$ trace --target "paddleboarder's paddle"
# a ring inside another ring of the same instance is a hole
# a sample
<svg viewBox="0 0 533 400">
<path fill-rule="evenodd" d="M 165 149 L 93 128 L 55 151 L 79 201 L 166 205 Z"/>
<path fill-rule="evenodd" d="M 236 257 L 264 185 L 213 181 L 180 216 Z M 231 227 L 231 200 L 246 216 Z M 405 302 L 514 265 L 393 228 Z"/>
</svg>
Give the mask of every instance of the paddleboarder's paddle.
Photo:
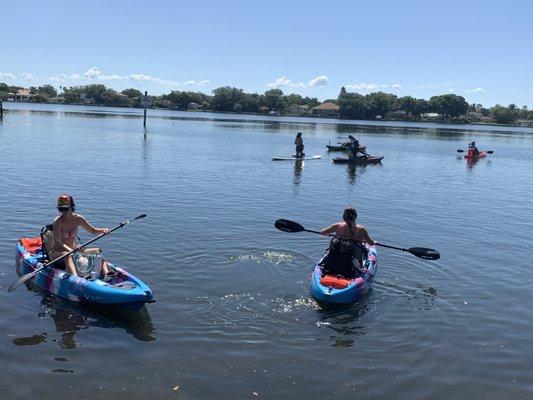
<svg viewBox="0 0 533 400">
<path fill-rule="evenodd" d="M 484 152 L 488 153 L 486 154 L 492 154 L 495 152 L 493 151 L 489 150 Z M 459 149 L 456 151 L 459 153 L 463 153 L 466 151 Z"/>
<path fill-rule="evenodd" d="M 135 220 L 140 219 L 146 217 L 147 214 L 142 214 L 138 216 L 129 220 L 126 220 L 110 230 L 107 234 L 102 234 L 84 243 L 77 248 L 51 261 L 44 264 L 40 267 L 33 271 L 24 275 L 16 282 L 9 286 L 8 292 L 12 292 L 19 286 L 23 283 L 30 279 L 43 269 L 52 264 L 62 259 L 84 247 L 94 242 L 104 236 L 109 234 L 114 231 L 126 225 Z"/>
<path fill-rule="evenodd" d="M 375 244 L 379 246 L 408 252 L 419 258 L 430 260 L 436 260 L 440 258 L 440 253 L 437 251 L 432 249 L 420 247 L 412 247 L 408 249 L 397 247 L 392 246 L 379 243 Z M 274 224 L 276 228 L 282 231 L 292 233 L 304 231 L 323 235 L 318 231 L 310 230 L 306 229 L 301 225 L 293 221 L 282 219 L 278 219 Z M 336 236 L 334 235 L 327 235 L 330 236 Z"/>
</svg>

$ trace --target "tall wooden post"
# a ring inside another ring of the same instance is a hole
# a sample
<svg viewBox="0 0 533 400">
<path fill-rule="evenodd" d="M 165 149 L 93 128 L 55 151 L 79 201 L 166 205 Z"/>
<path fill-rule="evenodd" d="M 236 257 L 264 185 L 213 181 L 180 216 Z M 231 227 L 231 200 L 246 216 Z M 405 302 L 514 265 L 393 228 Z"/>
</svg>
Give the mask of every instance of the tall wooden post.
<svg viewBox="0 0 533 400">
<path fill-rule="evenodd" d="M 0 120 L 3 120 L 3 105 L 1 100 L 0 103 Z"/>
<path fill-rule="evenodd" d="M 143 127 L 146 128 L 146 124 L 147 108 L 147 99 L 148 101 L 147 95 L 147 91 L 145 91 L 144 98 L 144 112 L 143 123 Z"/>
</svg>

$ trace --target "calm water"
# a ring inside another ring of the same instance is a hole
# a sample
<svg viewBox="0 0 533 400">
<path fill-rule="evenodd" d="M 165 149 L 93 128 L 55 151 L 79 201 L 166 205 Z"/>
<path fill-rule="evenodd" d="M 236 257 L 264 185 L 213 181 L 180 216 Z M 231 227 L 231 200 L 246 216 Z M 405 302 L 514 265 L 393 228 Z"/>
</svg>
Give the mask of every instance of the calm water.
<svg viewBox="0 0 533 400">
<path fill-rule="evenodd" d="M 75 107 L 10 104 L 0 128 L 0 399 L 38 398 L 129 399 L 353 398 L 384 399 L 529 399 L 533 397 L 533 292 L 531 260 L 533 200 L 533 130 L 487 127 L 398 124 L 336 124 L 334 120 L 253 117 L 153 111 L 145 133 L 138 111 Z M 56 196 L 66 191 L 76 198 L 79 211 L 97 226 L 111 226 L 145 211 L 149 216 L 99 241 L 109 259 L 133 272 L 150 285 L 158 301 L 135 313 L 89 309 L 22 287 L 10 295 L 6 287 L 16 279 L 14 260 L 16 238 L 33 235 L 54 217 Z M 351 204 L 359 209 L 359 219 L 376 239 L 389 245 L 434 247 L 442 253 L 439 261 L 423 261 L 411 255 L 380 248 L 380 270 L 372 295 L 353 307 L 337 310 L 321 310 L 307 294 L 312 267 L 329 243 L 326 239 L 309 233 L 286 234 L 272 227 L 277 218 L 290 218 L 313 230 L 337 221 L 344 207 Z M 370 152 L 386 156 L 382 165 L 361 168 L 333 165 L 323 146 L 352 134 L 358 135 Z M 294 134 L 303 131 L 307 154 L 323 154 L 323 160 L 300 163 L 269 161 L 272 156 L 292 155 Z M 456 152 L 472 140 L 495 154 L 468 167 Z"/>
</svg>

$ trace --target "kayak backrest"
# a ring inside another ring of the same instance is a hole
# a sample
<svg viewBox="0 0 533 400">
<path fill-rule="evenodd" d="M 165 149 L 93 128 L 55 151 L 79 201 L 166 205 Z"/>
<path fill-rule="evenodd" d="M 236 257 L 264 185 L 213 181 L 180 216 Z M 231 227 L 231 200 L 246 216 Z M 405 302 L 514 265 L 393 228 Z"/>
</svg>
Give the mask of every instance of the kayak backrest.
<svg viewBox="0 0 533 400">
<path fill-rule="evenodd" d="M 322 260 L 321 264 L 324 274 L 339 275 L 348 278 L 356 277 L 356 270 L 353 261 L 354 252 L 353 251 L 352 242 L 346 239 L 334 237 L 331 241 L 327 254 Z"/>
<path fill-rule="evenodd" d="M 35 237 L 31 238 L 23 238 L 19 239 L 19 243 L 29 252 L 33 254 L 37 253 L 42 247 L 42 241 L 40 237 Z"/>
<path fill-rule="evenodd" d="M 42 244 L 42 250 L 46 260 L 50 260 L 49 251 L 49 250 L 53 248 L 54 244 L 53 231 L 53 224 L 48 224 L 41 229 L 40 237 Z"/>
</svg>

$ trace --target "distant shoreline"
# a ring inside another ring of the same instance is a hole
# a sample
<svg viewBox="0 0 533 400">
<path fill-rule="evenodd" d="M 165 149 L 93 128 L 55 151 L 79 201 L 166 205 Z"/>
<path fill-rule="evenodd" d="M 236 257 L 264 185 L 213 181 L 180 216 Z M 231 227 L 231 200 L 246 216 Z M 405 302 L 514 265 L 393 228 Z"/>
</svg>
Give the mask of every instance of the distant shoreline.
<svg viewBox="0 0 533 400">
<path fill-rule="evenodd" d="M 382 122 L 394 122 L 418 124 L 432 123 L 445 126 L 448 125 L 452 126 L 463 125 L 484 126 L 503 127 L 526 128 L 533 128 L 533 121 L 524 121 L 527 123 L 517 124 L 500 124 L 493 122 L 471 122 L 463 120 L 434 120 L 389 118 L 373 119 L 355 119 L 330 116 L 323 116 L 308 114 L 299 115 L 289 114 L 272 115 L 256 112 L 214 111 L 216 110 L 183 110 L 160 107 L 150 107 L 146 109 L 149 110 L 184 112 L 192 114 L 202 114 L 207 113 L 237 115 L 262 116 L 275 119 L 276 117 L 307 118 L 318 120 L 341 121 L 373 122 L 375 124 Z M 145 108 L 139 107 L 120 107 L 97 104 L 71 103 L 55 103 L 49 102 L 45 103 L 41 103 L 22 101 L 3 101 L 4 107 L 4 111 L 11 111 L 4 105 L 11 104 L 22 104 L 59 106 L 98 107 L 112 109 L 119 109 L 142 110 Z"/>
</svg>

